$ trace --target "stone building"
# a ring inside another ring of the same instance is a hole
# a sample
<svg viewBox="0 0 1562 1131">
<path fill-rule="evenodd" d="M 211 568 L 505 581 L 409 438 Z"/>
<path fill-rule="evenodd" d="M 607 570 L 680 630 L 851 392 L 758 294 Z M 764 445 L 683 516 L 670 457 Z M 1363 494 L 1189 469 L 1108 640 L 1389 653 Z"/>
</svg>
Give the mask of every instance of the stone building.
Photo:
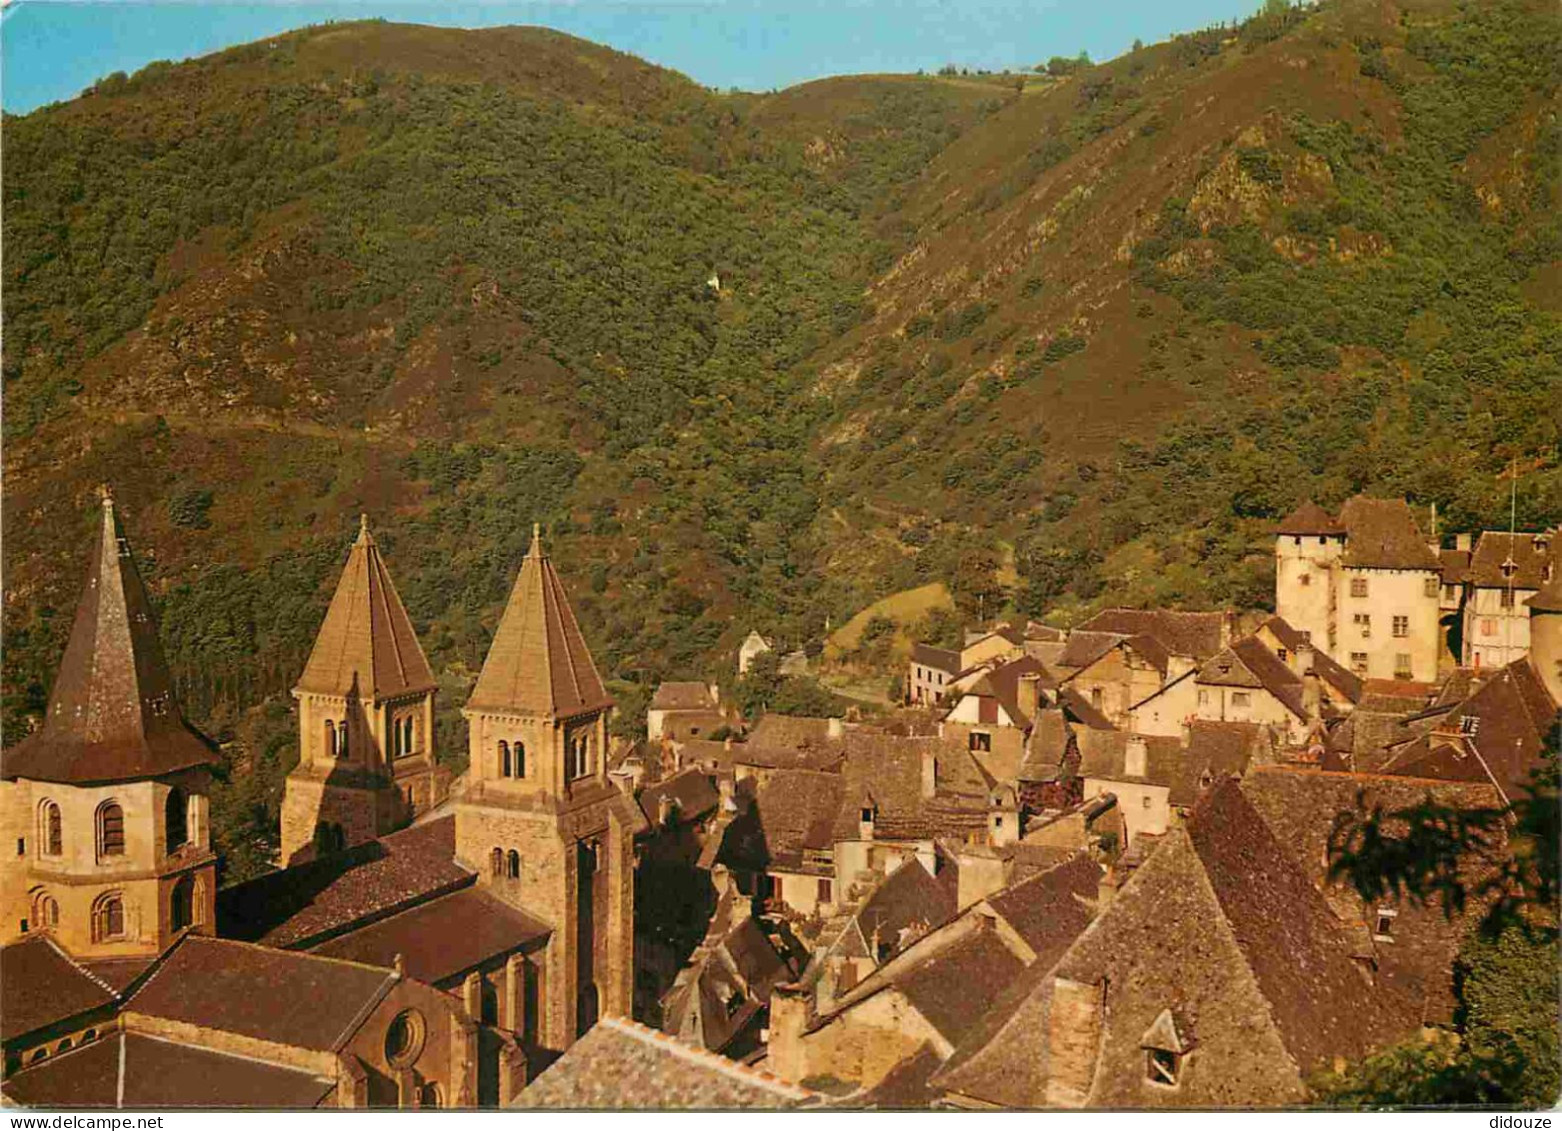
<svg viewBox="0 0 1562 1131">
<path fill-rule="evenodd" d="M 1276 528 L 1276 612 L 1321 650 L 1359 677 L 1430 683 L 1437 679 L 1442 648 L 1440 627 L 1443 562 L 1418 527 L 1406 502 L 1357 496 L 1347 501 L 1336 518 L 1309 500 L 1300 506 Z"/>
<path fill-rule="evenodd" d="M 666 681 L 657 687 L 647 710 L 647 737 L 652 743 L 664 738 L 675 741 L 706 736 L 728 724 L 728 718 L 721 708 L 718 687 L 695 681 Z"/>
<path fill-rule="evenodd" d="M 298 704 L 300 760 L 288 778 L 281 820 L 282 858 L 287 863 L 302 862 L 318 852 L 337 850 L 386 834 L 441 801 L 448 786 L 448 773 L 436 763 L 433 745 L 436 682 L 365 517 L 311 653 L 293 694 Z"/>
<path fill-rule="evenodd" d="M 151 958 L 187 932 L 211 932 L 214 923 L 215 863 L 207 826 L 210 768 L 218 759 L 211 744 L 183 720 L 160 645 L 156 621 L 111 496 L 104 490 L 100 526 L 85 585 L 41 728 L 4 753 L 0 799 L 8 851 L 0 879 L 0 938 L 11 939 L 43 930 L 75 958 Z"/>
<path fill-rule="evenodd" d="M 1461 625 L 1462 665 L 1474 668 L 1502 668 L 1526 655 L 1531 647 L 1530 601 L 1556 572 L 1556 553 L 1553 548 L 1554 532 L 1512 534 L 1488 531 L 1481 533 L 1466 570 Z"/>
</svg>

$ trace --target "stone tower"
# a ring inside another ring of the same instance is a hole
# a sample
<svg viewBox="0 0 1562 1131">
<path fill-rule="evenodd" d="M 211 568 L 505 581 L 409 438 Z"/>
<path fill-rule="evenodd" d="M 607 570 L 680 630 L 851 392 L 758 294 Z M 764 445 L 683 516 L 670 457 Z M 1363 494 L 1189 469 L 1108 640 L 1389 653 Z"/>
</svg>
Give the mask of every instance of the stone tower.
<svg viewBox="0 0 1562 1131">
<path fill-rule="evenodd" d="M 209 767 L 218 760 L 213 745 L 185 722 L 174 697 L 152 610 L 109 492 L 104 488 L 100 534 L 42 728 L 4 754 L 0 803 L 6 827 L 0 939 L 47 929 L 76 958 L 156 955 L 186 931 L 213 933 L 216 867 L 208 830 Z"/>
<path fill-rule="evenodd" d="M 469 768 L 456 807 L 456 856 L 477 871 L 490 893 L 549 922 L 553 932 L 529 998 L 538 1002 L 535 1029 L 541 1047 L 562 1051 L 602 1015 L 629 1015 L 633 983 L 633 836 L 645 823 L 635 803 L 609 782 L 606 763 L 608 714 L 612 707 L 559 580 L 534 528 L 533 540 L 499 624 L 481 674 L 463 712 L 469 723 Z"/>
<path fill-rule="evenodd" d="M 1346 531 L 1343 525 L 1321 507 L 1309 500 L 1300 505 L 1276 529 L 1276 612 L 1293 627 L 1308 634 L 1315 647 L 1332 656 L 1336 649 L 1335 628 L 1338 603 L 1339 565 L 1344 548 Z"/>
<path fill-rule="evenodd" d="M 440 802 L 446 777 L 436 763 L 433 738 L 436 683 L 365 517 L 294 695 L 298 703 L 300 761 L 287 780 L 281 821 L 283 863 L 291 864 L 375 838 L 404 824 L 413 814 Z"/>
</svg>

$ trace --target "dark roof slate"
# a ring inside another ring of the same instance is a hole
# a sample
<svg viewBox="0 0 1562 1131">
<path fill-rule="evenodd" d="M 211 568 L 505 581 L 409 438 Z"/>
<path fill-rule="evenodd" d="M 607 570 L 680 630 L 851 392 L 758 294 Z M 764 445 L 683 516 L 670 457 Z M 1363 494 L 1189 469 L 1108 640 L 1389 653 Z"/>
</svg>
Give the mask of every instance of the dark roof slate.
<svg viewBox="0 0 1562 1131">
<path fill-rule="evenodd" d="M 1222 645 L 1227 615 L 1222 612 L 1192 612 L 1158 609 L 1111 608 L 1097 614 L 1079 626 L 1079 630 L 1111 633 L 1126 636 L 1149 636 L 1156 640 L 1169 653 L 1204 659 L 1218 651 Z"/>
<path fill-rule="evenodd" d="M 1407 503 L 1402 499 L 1377 499 L 1359 495 L 1347 501 L 1341 510 L 1340 519 L 1346 529 L 1346 543 L 1342 561 L 1347 567 L 1437 571 L 1441 575 L 1442 563 L 1421 532 Z"/>
<path fill-rule="evenodd" d="M 115 1000 L 115 991 L 68 956 L 46 935 L 36 934 L 0 949 L 0 1038 L 6 1041 L 111 1003 Z"/>
</svg>

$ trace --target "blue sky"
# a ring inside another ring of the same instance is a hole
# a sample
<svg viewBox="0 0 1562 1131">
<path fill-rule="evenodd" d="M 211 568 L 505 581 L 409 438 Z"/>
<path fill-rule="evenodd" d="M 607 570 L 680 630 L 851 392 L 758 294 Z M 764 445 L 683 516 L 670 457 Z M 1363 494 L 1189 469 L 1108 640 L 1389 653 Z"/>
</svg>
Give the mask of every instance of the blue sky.
<svg viewBox="0 0 1562 1131">
<path fill-rule="evenodd" d="M 130 73 L 154 60 L 188 58 L 314 23 L 375 17 L 397 21 L 466 27 L 539 24 L 597 41 L 679 70 L 707 86 L 765 90 L 833 74 L 935 69 L 946 63 L 994 69 L 1024 67 L 1056 54 L 1072 55 L 1083 49 L 1099 60 L 1121 53 L 1137 37 L 1149 43 L 1171 34 L 1252 13 L 1260 0 L 553 0 L 428 0 L 243 3 L 154 0 L 11 0 L 0 18 L 0 101 L 8 112 L 20 113 L 73 96 L 102 76 L 120 70 Z"/>
</svg>

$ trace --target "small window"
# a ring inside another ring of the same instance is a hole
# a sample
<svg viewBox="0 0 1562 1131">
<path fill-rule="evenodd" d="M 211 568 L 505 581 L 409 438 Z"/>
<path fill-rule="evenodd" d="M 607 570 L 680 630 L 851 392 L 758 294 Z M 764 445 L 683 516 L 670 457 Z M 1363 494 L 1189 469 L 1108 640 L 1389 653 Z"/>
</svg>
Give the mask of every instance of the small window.
<svg viewBox="0 0 1562 1131">
<path fill-rule="evenodd" d="M 1309 574 L 1301 574 L 1298 579 L 1300 587 L 1309 587 L 1311 583 L 1311 578 Z"/>
<path fill-rule="evenodd" d="M 1250 696 L 1249 692 L 1232 692 L 1232 706 L 1235 708 L 1245 708 L 1249 706 Z"/>
<path fill-rule="evenodd" d="M 1501 608 L 1510 609 L 1515 606 L 1515 591 L 1510 587 L 1500 591 L 1500 598 L 1499 603 Z"/>
<path fill-rule="evenodd" d="M 996 830 L 1001 830 L 1003 827 L 1003 818 L 1000 814 L 993 817 L 993 825 Z"/>
<path fill-rule="evenodd" d="M 414 1063 L 423 1049 L 426 1031 L 422 1017 L 417 1011 L 409 1009 L 402 1012 L 395 1017 L 387 1029 L 384 1047 L 386 1060 L 395 1068 L 405 1068 Z"/>
<path fill-rule="evenodd" d="M 60 807 L 51 800 L 45 800 L 41 807 L 40 838 L 43 854 L 47 856 L 58 856 L 62 854 L 62 821 Z"/>
<path fill-rule="evenodd" d="M 125 934 L 125 920 L 123 900 L 119 893 L 108 893 L 98 898 L 93 907 L 92 932 L 93 941 L 102 942 L 122 938 Z"/>
<path fill-rule="evenodd" d="M 817 885 L 817 900 L 821 903 L 828 903 L 832 901 L 833 894 L 832 881 L 828 878 L 819 878 Z"/>
<path fill-rule="evenodd" d="M 22 857 L 26 855 L 26 843 L 25 838 L 18 837 L 17 840 L 17 856 Z"/>
<path fill-rule="evenodd" d="M 57 927 L 59 922 L 59 911 L 57 902 L 54 897 L 46 892 L 39 892 L 33 900 L 31 923 L 41 929 L 52 929 Z"/>
<path fill-rule="evenodd" d="M 1434 577 L 1426 578 L 1424 592 L 1426 597 L 1431 598 L 1438 598 L 1440 591 L 1440 583 L 1438 578 Z"/>
<path fill-rule="evenodd" d="M 515 740 L 512 749 L 512 776 L 519 779 L 526 777 L 526 751 L 523 741 Z"/>
<path fill-rule="evenodd" d="M 1481 719 L 1478 716 L 1470 715 L 1465 715 L 1460 718 L 1460 730 L 1462 734 L 1469 736 L 1477 736 Z"/>
<path fill-rule="evenodd" d="M 504 851 L 498 847 L 494 847 L 491 852 L 490 857 L 490 868 L 491 876 L 495 878 L 501 877 L 504 873 L 505 861 Z"/>
<path fill-rule="evenodd" d="M 1104 693 L 1102 688 L 1098 686 L 1091 689 L 1091 703 L 1097 709 L 1102 709 L 1104 698 Z"/>
<path fill-rule="evenodd" d="M 103 804 L 98 811 L 98 848 L 100 857 L 121 856 L 125 854 L 125 834 L 123 810 L 117 802 L 111 801 Z"/>
<path fill-rule="evenodd" d="M 510 879 L 519 879 L 521 875 L 521 860 L 520 855 L 517 850 L 511 849 L 508 853 L 506 859 L 506 876 Z"/>
<path fill-rule="evenodd" d="M 1395 654 L 1395 679 L 1408 681 L 1413 678 L 1410 654 Z"/>
<path fill-rule="evenodd" d="M 343 720 L 338 724 L 337 733 L 337 742 L 339 755 L 344 758 L 349 756 L 349 729 L 347 721 Z"/>
<path fill-rule="evenodd" d="M 874 810 L 870 807 L 863 807 L 860 812 L 860 821 L 863 823 L 872 823 L 874 819 Z"/>
<path fill-rule="evenodd" d="M 1197 700 L 1198 706 L 1203 707 L 1208 705 L 1209 695 L 1207 689 L 1199 689 L 1197 693 Z"/>
<path fill-rule="evenodd" d="M 1368 657 L 1366 652 L 1353 652 L 1350 654 L 1352 671 L 1359 675 L 1365 675 L 1368 667 Z"/>
<path fill-rule="evenodd" d="M 171 896 L 170 905 L 170 926 L 172 931 L 179 931 L 194 925 L 197 920 L 196 913 L 196 888 L 194 879 L 187 874 L 175 883 Z"/>
<path fill-rule="evenodd" d="M 1149 795 L 1145 795 L 1142 799 L 1142 808 L 1147 809 L 1151 808 L 1152 804 L 1152 800 Z"/>
<path fill-rule="evenodd" d="M 165 801 L 166 851 L 171 854 L 189 842 L 188 827 L 188 801 L 183 791 L 176 787 L 170 790 Z"/>
<path fill-rule="evenodd" d="M 512 770 L 511 753 L 509 744 L 501 739 L 498 743 L 501 776 L 507 778 L 512 776 Z"/>
<path fill-rule="evenodd" d="M 337 734 L 334 723 L 327 719 L 324 723 L 324 748 L 328 754 L 335 758 L 338 754 L 337 743 Z"/>
<path fill-rule="evenodd" d="M 1395 638 L 1403 638 L 1408 636 L 1409 620 L 1407 615 L 1397 615 L 1392 618 L 1392 633 Z"/>
<path fill-rule="evenodd" d="M 1480 626 L 1481 635 L 1490 637 L 1496 635 L 1497 631 L 1495 619 L 1481 619 Z"/>
<path fill-rule="evenodd" d="M 1374 938 L 1379 941 L 1392 941 L 1397 911 L 1390 908 L 1378 908 L 1376 913 L 1374 929 Z"/>
<path fill-rule="evenodd" d="M 1352 598 L 1366 598 L 1368 595 L 1368 584 L 1366 578 L 1359 577 L 1351 578 L 1350 587 L 1350 594 Z"/>
<path fill-rule="evenodd" d="M 969 734 L 968 745 L 969 750 L 973 752 L 991 752 L 991 733 L 974 731 Z"/>
<path fill-rule="evenodd" d="M 1150 1048 L 1146 1050 L 1146 1078 L 1151 1083 L 1166 1087 L 1176 1087 L 1179 1082 L 1181 1056 L 1168 1050 Z"/>
<path fill-rule="evenodd" d="M 1277 648 L 1277 657 L 1283 662 L 1288 660 L 1289 653 L 1287 649 L 1283 647 Z"/>
</svg>

